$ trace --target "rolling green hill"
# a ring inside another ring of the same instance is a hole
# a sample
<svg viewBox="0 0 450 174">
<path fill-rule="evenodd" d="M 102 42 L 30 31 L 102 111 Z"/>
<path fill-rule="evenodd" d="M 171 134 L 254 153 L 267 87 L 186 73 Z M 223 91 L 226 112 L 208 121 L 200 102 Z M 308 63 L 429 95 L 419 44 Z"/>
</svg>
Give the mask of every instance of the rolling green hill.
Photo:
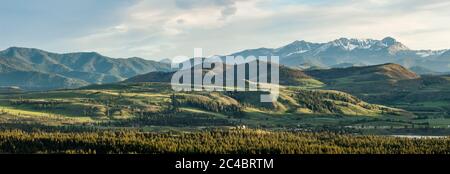
<svg viewBox="0 0 450 174">
<path fill-rule="evenodd" d="M 358 94 L 383 92 L 387 89 L 397 86 L 399 81 L 407 80 L 411 80 L 420 78 L 417 74 L 397 64 L 393 64 L 389 63 L 389 64 L 376 65 L 372 66 L 359 67 L 339 68 L 322 70 L 318 70 L 306 71 L 305 73 L 326 83 L 326 88 L 344 91 L 354 94 Z"/>
<path fill-rule="evenodd" d="M 175 128 L 224 127 L 237 126 L 242 124 L 254 127 L 262 126 L 267 128 L 307 126 L 312 127 L 320 126 L 324 124 L 342 124 L 346 126 L 353 124 L 349 122 L 338 123 L 341 121 L 350 120 L 379 119 L 404 119 L 413 118 L 412 114 L 406 111 L 389 107 L 367 103 L 349 94 L 337 91 L 306 89 L 298 87 L 285 87 L 281 89 L 279 100 L 269 103 L 261 103 L 259 98 L 263 92 L 180 92 L 174 93 L 169 83 L 116 83 L 118 84 L 95 85 L 87 86 L 79 89 L 21 93 L 0 96 L 0 124 L 35 124 L 52 126 L 77 125 L 87 125 L 110 128 L 119 127 L 171 127 Z"/>
<path fill-rule="evenodd" d="M 395 64 L 384 64 L 375 66 L 343 68 L 323 70 L 307 71 L 306 73 L 326 83 L 324 89 L 330 89 L 344 91 L 357 96 L 362 99 L 369 102 L 405 109 L 415 114 L 424 119 L 431 118 L 446 118 L 450 117 L 450 77 L 447 75 L 423 75 L 419 76 L 405 68 Z"/>
<path fill-rule="evenodd" d="M 419 78 L 399 81 L 396 85 L 390 88 L 386 88 L 382 93 L 367 93 L 361 97 L 366 100 L 372 102 L 403 108 L 416 113 L 417 114 L 427 118 L 445 118 L 450 117 L 450 77 L 447 75 L 423 75 Z"/>
<path fill-rule="evenodd" d="M 279 78 L 280 76 L 279 83 L 281 85 L 287 86 L 308 87 L 319 87 L 323 85 L 323 83 L 311 77 L 300 70 L 294 69 L 281 65 L 279 71 Z M 169 83 L 174 73 L 175 72 L 152 72 L 145 74 L 136 76 L 128 79 L 123 82 L 137 83 L 142 82 L 164 82 Z M 259 78 L 267 78 L 265 74 L 259 76 Z M 207 72 L 211 70 L 205 70 L 203 75 Z M 230 70 L 229 67 L 223 72 Z"/>
<path fill-rule="evenodd" d="M 149 82 L 163 82 L 170 83 L 174 72 L 150 72 L 150 73 L 139 75 L 130 78 L 125 80 L 124 82 L 129 83 Z"/>
<path fill-rule="evenodd" d="M 50 89 L 61 88 L 76 88 L 90 84 L 85 81 L 77 79 L 69 78 L 61 75 L 44 73 L 39 72 L 19 71 L 8 72 L 0 73 L 0 86 L 16 86 L 30 90 Z"/>
</svg>

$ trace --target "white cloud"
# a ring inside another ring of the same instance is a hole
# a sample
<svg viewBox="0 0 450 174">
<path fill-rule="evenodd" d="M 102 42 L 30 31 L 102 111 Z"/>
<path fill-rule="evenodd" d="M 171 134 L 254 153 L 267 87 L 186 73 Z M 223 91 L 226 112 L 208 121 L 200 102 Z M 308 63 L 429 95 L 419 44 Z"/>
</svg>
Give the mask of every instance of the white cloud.
<svg viewBox="0 0 450 174">
<path fill-rule="evenodd" d="M 450 48 L 450 27 L 448 23 L 450 2 L 434 0 L 430 1 L 408 0 L 349 0 L 316 4 L 306 3 L 280 3 L 283 1 L 269 0 L 187 0 L 150 1 L 142 0 L 124 10 L 120 23 L 104 29 L 100 29 L 90 34 L 74 39 L 71 45 L 79 45 L 81 50 L 88 49 L 100 50 L 104 54 L 119 57 L 139 56 L 149 58 L 156 58 L 173 57 L 179 55 L 192 56 L 194 47 L 203 47 L 206 55 L 231 53 L 243 49 L 259 47 L 276 47 L 300 39 L 318 42 L 323 42 L 342 37 L 374 38 L 379 39 L 386 36 L 391 36 L 395 37 L 410 47 L 416 49 L 433 49 Z"/>
</svg>

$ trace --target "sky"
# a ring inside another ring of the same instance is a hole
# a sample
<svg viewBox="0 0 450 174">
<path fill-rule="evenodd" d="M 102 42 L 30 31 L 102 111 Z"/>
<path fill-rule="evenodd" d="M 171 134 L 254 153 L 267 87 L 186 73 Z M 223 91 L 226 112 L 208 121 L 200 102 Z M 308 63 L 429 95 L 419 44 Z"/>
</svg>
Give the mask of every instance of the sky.
<svg viewBox="0 0 450 174">
<path fill-rule="evenodd" d="M 192 56 L 195 48 L 203 48 L 204 55 L 225 55 L 246 49 L 263 47 L 274 48 L 282 46 L 297 40 L 304 40 L 314 42 L 327 42 L 343 37 L 381 39 L 388 36 L 395 38 L 412 49 L 450 49 L 450 1 L 444 0 L 282 0 L 120 0 L 95 1 L 91 0 L 41 0 L 37 1 L 23 0 L 0 0 L 0 50 L 13 46 L 38 48 L 49 51 L 61 53 L 84 51 L 95 51 L 107 56 L 118 58 L 137 57 L 156 60 L 178 56 Z"/>
</svg>

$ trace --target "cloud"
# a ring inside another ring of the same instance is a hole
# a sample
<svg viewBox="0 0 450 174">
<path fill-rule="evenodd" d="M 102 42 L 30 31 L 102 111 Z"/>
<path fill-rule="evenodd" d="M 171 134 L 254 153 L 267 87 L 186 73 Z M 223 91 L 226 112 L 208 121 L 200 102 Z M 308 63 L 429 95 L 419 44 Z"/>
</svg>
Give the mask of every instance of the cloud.
<svg viewBox="0 0 450 174">
<path fill-rule="evenodd" d="M 100 28 L 89 33 L 72 39 L 69 44 L 78 46 L 80 50 L 90 49 L 99 50 L 104 54 L 119 57 L 139 56 L 154 59 L 172 57 L 180 55 L 192 56 L 194 47 L 202 47 L 206 55 L 219 54 L 226 54 L 245 49 L 263 47 L 277 47 L 296 40 L 305 40 L 317 42 L 323 42 L 342 37 L 367 38 L 381 39 L 386 36 L 392 36 L 414 49 L 435 49 L 450 48 L 450 26 L 447 22 L 450 16 L 450 2 L 435 0 L 428 1 L 410 0 L 348 0 L 336 1 L 324 0 L 314 1 L 304 0 L 300 1 L 286 0 L 282 1 L 272 0 L 172 0 L 162 1 L 140 0 L 124 9 L 119 21 L 111 26 Z"/>
<path fill-rule="evenodd" d="M 172 50 L 157 50 L 160 49 L 168 49 L 182 50 L 194 49 L 191 47 L 186 47 L 187 42 L 194 43 L 199 41 L 196 38 L 203 40 L 199 42 L 206 43 L 203 36 L 213 32 L 219 30 L 235 20 L 230 18 L 235 15 L 240 15 L 236 18 L 243 19 L 246 17 L 259 17 L 259 11 L 254 8 L 247 8 L 248 12 L 242 12 L 238 13 L 238 8 L 248 6 L 254 2 L 247 0 L 239 0 L 235 1 L 229 0 L 221 0 L 209 1 L 195 0 L 181 1 L 176 0 L 171 2 L 140 1 L 132 6 L 128 7 L 124 13 L 123 21 L 116 25 L 95 31 L 87 35 L 73 39 L 71 44 L 82 46 L 81 50 L 88 49 L 94 47 L 106 52 L 115 54 L 121 50 L 122 54 L 118 54 L 123 57 L 132 54 L 144 57 L 160 57 L 171 57 L 181 53 L 186 54 L 186 51 L 182 52 L 175 52 Z M 207 42 L 216 42 L 210 38 Z M 103 45 L 104 47 L 98 48 Z"/>
<path fill-rule="evenodd" d="M 204 8 L 217 7 L 221 12 L 221 19 L 225 19 L 229 16 L 231 16 L 235 14 L 237 10 L 236 5 L 236 1 L 240 1 L 238 0 L 175 0 L 175 3 L 178 8 L 190 10 L 195 9 L 200 9 Z"/>
</svg>

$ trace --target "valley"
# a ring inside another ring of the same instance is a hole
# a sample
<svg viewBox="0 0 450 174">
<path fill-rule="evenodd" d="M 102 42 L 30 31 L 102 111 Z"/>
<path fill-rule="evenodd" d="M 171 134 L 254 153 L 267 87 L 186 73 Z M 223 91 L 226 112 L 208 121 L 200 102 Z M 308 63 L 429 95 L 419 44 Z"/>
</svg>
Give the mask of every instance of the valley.
<svg viewBox="0 0 450 174">
<path fill-rule="evenodd" d="M 282 48 L 249 50 L 237 53 L 243 55 L 260 54 L 281 55 L 279 87 L 279 98 L 272 102 L 260 102 L 260 96 L 269 92 L 257 91 L 214 91 L 175 92 L 170 83 L 174 71 L 167 62 L 148 61 L 140 58 L 114 59 L 95 53 L 77 53 L 57 54 L 40 50 L 14 47 L 0 53 L 0 145 L 5 153 L 156 153 L 176 153 L 180 152 L 211 153 L 374 153 L 435 153 L 448 152 L 446 136 L 450 135 L 450 76 L 442 71 L 436 72 L 416 66 L 410 68 L 385 60 L 378 62 L 341 60 L 333 63 L 335 57 L 305 58 L 296 54 L 311 54 L 306 48 L 324 53 L 325 45 L 333 50 L 345 45 L 344 39 L 326 44 L 315 44 L 303 42 L 295 42 Z M 203 142 L 219 147 L 217 151 L 191 142 L 200 137 L 210 137 L 204 134 L 215 134 L 209 138 L 228 137 L 236 143 L 249 140 L 241 137 L 265 135 L 257 143 L 266 143 L 271 141 L 302 140 L 302 146 L 295 149 L 289 141 L 266 145 L 258 150 L 246 143 L 240 145 L 219 143 L 208 139 Z M 375 143 L 369 147 L 359 146 L 355 149 L 346 149 L 349 141 L 361 142 L 375 139 L 379 142 L 395 143 L 421 143 L 440 142 L 442 146 L 431 150 L 411 151 L 424 147 L 410 146 L 401 149 L 391 149 Z M 374 44 L 387 54 L 413 53 L 394 40 L 386 40 L 366 42 Z M 203 69 L 202 75 L 215 71 L 229 71 L 230 65 L 219 69 Z M 357 50 L 361 54 L 363 47 L 343 47 L 350 54 Z M 104 138 L 109 138 L 110 143 L 120 143 L 125 146 L 106 145 Z M 60 142 L 73 144 L 64 148 L 54 147 Z M 433 140 L 426 138 L 420 140 L 411 137 L 442 137 Z M 308 144 L 305 138 L 315 138 L 314 144 Z M 361 42 L 357 40 L 349 40 L 349 44 Z M 161 144 L 148 138 L 158 138 Z M 252 83 L 251 79 L 241 79 L 248 83 Z M 58 140 L 47 140 L 57 135 Z M 332 134 L 336 138 L 324 139 Z M 9 146 L 13 141 L 19 146 Z M 134 141 L 131 145 L 124 138 Z M 30 145 L 30 150 L 21 145 Z M 200 152 L 191 148 L 201 148 Z M 334 141 L 346 141 L 341 144 Z M 186 136 L 192 139 L 180 138 Z M 77 138 L 84 137 L 86 141 Z M 262 74 L 267 77 L 272 75 Z"/>
<path fill-rule="evenodd" d="M 447 135 L 449 131 L 450 119 L 445 110 L 447 105 L 445 99 L 436 102 L 405 104 L 407 97 L 397 100 L 388 100 L 388 95 L 396 91 L 386 91 L 386 86 L 392 85 L 390 78 L 386 83 L 382 83 L 384 79 L 377 77 L 377 73 L 370 71 L 365 75 L 360 74 L 359 78 L 373 77 L 374 83 L 354 83 L 346 89 L 346 83 L 330 83 L 323 77 L 319 77 L 316 73 L 306 72 L 312 76 L 285 75 L 281 80 L 288 77 L 292 81 L 300 81 L 291 78 L 310 79 L 315 76 L 324 81 L 322 86 L 295 85 L 291 87 L 289 82 L 280 91 L 280 98 L 274 103 L 259 103 L 259 92 L 173 92 L 169 82 L 161 81 L 161 76 L 153 76 L 156 72 L 141 76 L 137 79 L 116 83 L 100 85 L 92 85 L 76 89 L 28 92 L 1 95 L 0 102 L 1 119 L 0 124 L 5 125 L 37 125 L 47 127 L 64 127 L 91 128 L 105 130 L 115 130 L 126 129 L 163 132 L 172 131 L 195 131 L 220 128 L 225 130 L 241 127 L 253 129 L 303 131 L 341 131 L 362 134 L 378 134 L 382 135 L 397 134 L 428 135 Z M 353 94 L 338 91 L 358 91 L 353 88 L 366 89 Z M 283 71 L 293 73 L 299 71 L 285 67 Z M 407 80 L 417 80 L 418 76 L 408 76 Z M 344 75 L 349 79 L 357 77 Z M 378 101 L 375 96 L 385 99 Z M 379 89 L 375 84 L 383 85 Z M 413 94 L 421 91 L 413 90 Z M 370 84 L 364 88 L 363 84 Z"/>
</svg>

